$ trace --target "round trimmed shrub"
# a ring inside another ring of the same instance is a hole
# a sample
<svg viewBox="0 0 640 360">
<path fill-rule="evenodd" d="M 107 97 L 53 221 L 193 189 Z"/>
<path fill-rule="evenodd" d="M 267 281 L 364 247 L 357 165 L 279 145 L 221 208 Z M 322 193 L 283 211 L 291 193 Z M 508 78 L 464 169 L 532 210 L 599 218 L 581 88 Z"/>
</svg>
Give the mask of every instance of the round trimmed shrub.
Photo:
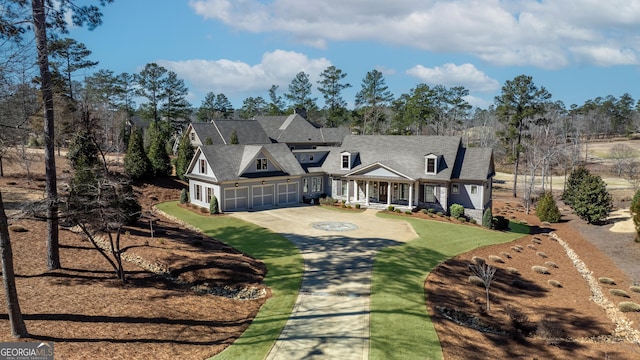
<svg viewBox="0 0 640 360">
<path fill-rule="evenodd" d="M 551 273 L 549 271 L 546 267 L 542 266 L 533 266 L 532 269 L 535 272 L 539 274 L 543 274 L 547 275 Z"/>
<path fill-rule="evenodd" d="M 640 304 L 639 304 L 632 302 L 620 302 L 618 305 L 618 309 L 623 312 L 640 312 Z"/>
<path fill-rule="evenodd" d="M 550 286 L 558 288 L 562 288 L 562 286 L 560 282 L 556 280 L 548 280 L 547 282 Z"/>
<path fill-rule="evenodd" d="M 449 209 L 450 215 L 454 218 L 459 218 L 464 216 L 464 208 L 462 205 L 458 204 L 452 204 Z"/>
<path fill-rule="evenodd" d="M 508 267 L 504 269 L 508 274 L 515 275 L 519 275 L 519 271 L 515 268 L 511 267 Z"/>
<path fill-rule="evenodd" d="M 544 265 L 551 268 L 558 268 L 558 265 L 555 263 L 550 261 L 546 261 Z"/>
<path fill-rule="evenodd" d="M 599 279 L 598 277 L 598 282 L 603 284 L 610 285 L 616 285 L 615 281 L 613 279 L 606 277 L 600 277 Z"/>
<path fill-rule="evenodd" d="M 640 293 L 640 286 L 630 286 L 630 288 L 629 288 L 631 292 Z"/>
<path fill-rule="evenodd" d="M 477 276 L 473 275 L 471 275 L 468 277 L 468 281 L 472 284 L 478 286 L 484 287 L 485 286 L 483 280 Z"/>
<path fill-rule="evenodd" d="M 499 256 L 493 255 L 489 255 L 488 257 L 491 261 L 499 263 L 504 263 L 504 260 Z"/>
<path fill-rule="evenodd" d="M 619 289 L 609 289 L 609 293 L 612 295 L 621 297 L 630 298 L 626 291 Z"/>
</svg>

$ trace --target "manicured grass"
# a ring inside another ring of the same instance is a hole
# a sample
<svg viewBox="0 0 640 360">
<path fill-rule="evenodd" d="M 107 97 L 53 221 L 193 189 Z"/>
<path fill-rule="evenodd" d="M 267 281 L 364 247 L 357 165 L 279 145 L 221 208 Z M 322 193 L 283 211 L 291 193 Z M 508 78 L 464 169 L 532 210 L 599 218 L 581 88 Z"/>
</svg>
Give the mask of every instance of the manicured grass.
<svg viewBox="0 0 640 360">
<path fill-rule="evenodd" d="M 372 284 L 370 331 L 371 340 L 369 359 L 442 359 L 442 353 L 437 335 L 426 309 L 424 283 L 428 273 L 441 262 L 455 255 L 466 252 L 478 247 L 510 241 L 522 237 L 526 229 L 525 225 L 511 223 L 511 228 L 518 232 L 496 232 L 473 226 L 461 225 L 420 219 L 402 218 L 413 226 L 419 238 L 402 245 L 386 248 L 378 252 L 374 263 Z M 394 215 L 380 214 L 384 217 L 398 218 Z"/>
<path fill-rule="evenodd" d="M 219 216 L 213 217 L 200 215 L 177 206 L 177 202 L 168 202 L 157 205 L 157 208 L 198 228 L 209 237 L 215 238 L 253 257 L 263 261 L 267 265 L 268 272 L 264 282 L 271 290 L 273 295 L 262 307 L 250 326 L 234 343 L 214 359 L 264 359 L 281 332 L 292 311 L 301 284 L 303 271 L 303 259 L 297 248 L 285 238 L 268 230 L 229 216 Z"/>
</svg>

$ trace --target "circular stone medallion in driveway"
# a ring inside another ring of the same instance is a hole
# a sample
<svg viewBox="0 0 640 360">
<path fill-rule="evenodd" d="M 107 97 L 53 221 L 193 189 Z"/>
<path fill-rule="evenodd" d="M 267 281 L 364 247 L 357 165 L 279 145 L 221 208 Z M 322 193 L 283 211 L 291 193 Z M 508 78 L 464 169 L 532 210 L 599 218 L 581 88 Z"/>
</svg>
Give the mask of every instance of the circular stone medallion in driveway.
<svg viewBox="0 0 640 360">
<path fill-rule="evenodd" d="M 349 231 L 356 230 L 360 227 L 352 223 L 347 222 L 331 221 L 327 221 L 323 222 L 317 222 L 312 224 L 312 227 L 319 230 L 328 231 Z"/>
</svg>

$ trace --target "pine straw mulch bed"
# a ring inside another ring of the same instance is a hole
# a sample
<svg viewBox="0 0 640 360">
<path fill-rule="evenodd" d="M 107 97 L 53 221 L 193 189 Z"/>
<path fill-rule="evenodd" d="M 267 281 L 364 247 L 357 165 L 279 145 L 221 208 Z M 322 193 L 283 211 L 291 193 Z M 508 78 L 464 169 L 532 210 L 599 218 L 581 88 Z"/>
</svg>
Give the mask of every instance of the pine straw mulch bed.
<svg viewBox="0 0 640 360">
<path fill-rule="evenodd" d="M 190 285 L 181 285 L 129 263 L 124 263 L 129 281 L 124 285 L 115 279 L 112 269 L 87 240 L 80 234 L 67 230 L 60 230 L 60 256 L 63 269 L 50 272 L 46 268 L 45 222 L 30 220 L 13 220 L 12 224 L 25 228 L 26 232 L 10 232 L 13 248 L 17 287 L 21 307 L 31 337 L 23 341 L 54 341 L 56 359 L 204 359 L 219 353 L 236 339 L 248 327 L 269 294 L 262 283 L 266 270 L 264 264 L 233 249 L 220 242 L 175 224 L 154 214 L 154 238 L 151 237 L 148 217 L 143 218 L 134 226 L 125 228 L 121 247 L 143 259 L 146 265 L 155 264 L 181 282 L 208 287 L 247 287 L 265 290 L 266 296 L 253 300 L 237 300 L 220 296 L 207 295 L 191 289 Z M 169 178 L 150 184 L 136 186 L 144 210 L 149 210 L 154 203 L 178 198 L 180 184 Z M 19 174 L 0 178 L 4 195 L 14 189 L 41 190 L 40 179 L 28 182 Z M 0 297 L 0 341 L 16 341 L 11 338 L 4 297 Z M 19 193 L 8 205 L 14 207 L 25 199 Z"/>
<path fill-rule="evenodd" d="M 640 294 L 628 290 L 634 282 L 615 263 L 575 229 L 575 225 L 582 221 L 563 208 L 563 222 L 546 226 L 540 223 L 533 210 L 528 216 L 514 198 L 495 198 L 494 203 L 494 215 L 503 215 L 513 220 L 524 221 L 533 226 L 534 233 L 510 243 L 481 248 L 448 260 L 432 271 L 425 283 L 428 308 L 441 343 L 445 359 L 541 359 L 594 358 L 627 359 L 640 357 L 640 346 L 609 336 L 617 328 L 603 308 L 591 300 L 592 293 L 586 280 L 577 270 L 562 246 L 548 234 L 553 232 L 573 249 L 596 278 L 607 277 L 614 279 L 617 285 L 599 284 L 605 299 L 615 305 L 622 301 L 640 302 Z M 486 313 L 485 287 L 470 284 L 468 278 L 472 274 L 468 267 L 475 255 L 498 269 L 491 285 L 491 310 Z M 632 323 L 631 329 L 640 330 L 640 313 L 623 313 Z M 610 294 L 608 289 L 623 289 L 631 298 L 616 297 Z M 532 270 L 532 266 L 545 266 L 550 274 L 539 274 Z M 519 274 L 510 274 L 506 268 L 516 268 Z M 550 284 L 549 280 L 558 281 L 560 288 Z M 494 256 L 500 256 L 504 263 L 496 262 Z M 478 331 L 478 327 L 484 327 L 490 331 Z M 520 246 L 521 251 L 516 251 L 515 246 Z"/>
</svg>

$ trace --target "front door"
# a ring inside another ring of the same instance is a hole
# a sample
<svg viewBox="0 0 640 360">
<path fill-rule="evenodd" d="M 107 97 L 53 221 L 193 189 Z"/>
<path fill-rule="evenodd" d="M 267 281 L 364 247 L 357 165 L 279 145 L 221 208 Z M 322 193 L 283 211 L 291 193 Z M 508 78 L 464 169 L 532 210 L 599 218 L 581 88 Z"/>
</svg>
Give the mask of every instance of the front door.
<svg viewBox="0 0 640 360">
<path fill-rule="evenodd" d="M 380 182 L 379 185 L 378 190 L 379 188 L 379 202 L 383 203 L 387 203 L 388 201 L 388 183 L 386 182 Z"/>
</svg>

